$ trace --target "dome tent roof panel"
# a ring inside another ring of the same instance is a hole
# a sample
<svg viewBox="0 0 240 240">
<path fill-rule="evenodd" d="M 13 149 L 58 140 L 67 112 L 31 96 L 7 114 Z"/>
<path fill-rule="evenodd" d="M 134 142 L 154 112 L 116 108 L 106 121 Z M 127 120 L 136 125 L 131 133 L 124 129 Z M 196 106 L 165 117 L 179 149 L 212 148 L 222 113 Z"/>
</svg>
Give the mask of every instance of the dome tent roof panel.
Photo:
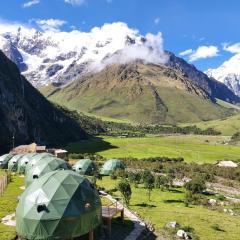
<svg viewBox="0 0 240 240">
<path fill-rule="evenodd" d="M 8 164 L 10 160 L 13 156 L 12 154 L 5 154 L 1 156 L 0 159 L 0 169 L 7 169 L 8 168 Z"/>
<path fill-rule="evenodd" d="M 30 240 L 45 240 L 66 239 L 81 236 L 87 233 L 101 224 L 101 202 L 97 191 L 91 185 L 88 180 L 84 178 L 80 175 L 71 171 L 67 170 L 65 171 L 54 171 L 46 174 L 32 183 L 25 191 L 22 195 L 16 210 L 17 230 L 19 236 L 24 237 Z M 46 205 L 42 204 L 42 205 L 35 202 L 27 202 L 27 196 L 38 189 L 42 189 L 45 194 L 49 194 L 44 190 L 50 187 L 54 193 L 51 197 L 50 202 Z M 73 181 L 73 184 L 76 184 L 75 191 L 70 194 L 68 199 L 65 198 L 65 193 L 61 196 L 62 189 L 61 187 L 66 180 L 69 185 L 69 181 Z M 24 210 L 24 204 L 30 204 L 31 213 L 28 212 L 26 217 Z M 61 180 L 60 185 L 55 185 L 54 177 Z M 57 217 L 56 209 L 57 209 L 61 216 Z M 41 215 L 37 210 L 40 205 Z M 29 227 L 30 223 L 32 227 Z"/>
<path fill-rule="evenodd" d="M 76 162 L 73 166 L 73 170 L 79 173 L 79 174 L 86 175 L 93 175 L 96 170 L 97 170 L 97 166 L 96 166 L 95 162 L 89 159 L 80 159 L 80 160 Z"/>
<path fill-rule="evenodd" d="M 56 170 L 63 170 L 70 169 L 70 168 L 69 164 L 65 161 L 56 157 L 54 158 L 51 157 L 51 158 L 44 159 L 44 161 L 40 161 L 26 173 L 25 181 L 25 185 L 28 186 L 36 179 L 40 177 L 49 172 Z"/>
<path fill-rule="evenodd" d="M 109 160 L 105 162 L 102 168 L 100 173 L 103 175 L 110 175 L 115 171 L 118 169 L 125 169 L 125 167 L 122 161 L 118 159 L 109 159 Z"/>
</svg>

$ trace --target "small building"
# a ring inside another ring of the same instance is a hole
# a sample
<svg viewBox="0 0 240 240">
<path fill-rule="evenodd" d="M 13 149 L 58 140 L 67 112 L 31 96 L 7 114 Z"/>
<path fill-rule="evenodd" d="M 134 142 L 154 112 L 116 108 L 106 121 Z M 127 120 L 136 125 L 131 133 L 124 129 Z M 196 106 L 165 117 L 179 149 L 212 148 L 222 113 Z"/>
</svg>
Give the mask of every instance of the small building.
<svg viewBox="0 0 240 240">
<path fill-rule="evenodd" d="M 94 175 L 94 172 L 97 171 L 97 167 L 95 163 L 93 163 L 95 162 L 89 159 L 82 159 L 78 161 L 73 165 L 72 169 L 78 173 L 82 175 L 86 175 L 90 176 Z"/>
<path fill-rule="evenodd" d="M 41 153 L 46 152 L 47 148 L 46 150 L 46 146 L 36 146 L 36 153 Z"/>
<path fill-rule="evenodd" d="M 37 144 L 35 143 L 31 143 L 33 144 L 25 145 L 21 145 L 12 149 L 10 152 L 11 154 L 15 155 L 20 154 L 35 153 L 36 151 Z"/>
<path fill-rule="evenodd" d="M 59 170 L 66 170 L 71 169 L 70 165 L 65 161 L 61 159 L 54 157 L 48 157 L 50 158 L 46 158 L 42 161 L 38 161 L 35 166 L 30 169 L 30 170 L 26 172 L 25 181 L 25 186 L 28 187 L 32 182 L 46 174 L 52 171 Z"/>
<path fill-rule="evenodd" d="M 68 151 L 67 151 L 63 149 L 47 149 L 47 152 L 52 154 L 59 158 L 66 160 L 67 158 Z"/>
<path fill-rule="evenodd" d="M 65 171 L 53 171 L 46 174 L 32 183 L 24 192 L 21 196 L 16 211 L 16 229 L 18 236 L 22 239 L 34 240 L 39 239 L 72 239 L 84 236 L 89 235 L 89 239 L 93 239 L 93 231 L 99 227 L 102 223 L 101 208 L 101 201 L 98 192 L 87 179 L 72 171 L 67 170 Z"/>
<path fill-rule="evenodd" d="M 118 159 L 108 159 L 110 160 L 106 161 L 102 168 L 100 173 L 102 174 L 100 175 L 104 175 L 108 176 L 115 172 L 117 170 L 124 170 L 125 168 L 125 167 L 122 161 Z"/>
</svg>

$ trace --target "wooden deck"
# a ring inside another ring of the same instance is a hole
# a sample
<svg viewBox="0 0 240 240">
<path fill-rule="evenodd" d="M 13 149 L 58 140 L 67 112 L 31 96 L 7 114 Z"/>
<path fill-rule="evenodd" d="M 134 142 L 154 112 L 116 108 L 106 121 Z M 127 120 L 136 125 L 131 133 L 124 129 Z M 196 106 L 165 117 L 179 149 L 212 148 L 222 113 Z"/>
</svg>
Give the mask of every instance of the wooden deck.
<svg viewBox="0 0 240 240">
<path fill-rule="evenodd" d="M 108 235 L 109 239 L 111 239 L 112 231 L 112 218 L 118 214 L 119 212 L 121 215 L 122 222 L 124 222 L 124 209 L 122 205 L 121 205 L 117 202 L 114 203 L 110 204 L 106 206 L 102 206 L 102 217 L 104 221 L 105 219 L 107 223 Z"/>
</svg>

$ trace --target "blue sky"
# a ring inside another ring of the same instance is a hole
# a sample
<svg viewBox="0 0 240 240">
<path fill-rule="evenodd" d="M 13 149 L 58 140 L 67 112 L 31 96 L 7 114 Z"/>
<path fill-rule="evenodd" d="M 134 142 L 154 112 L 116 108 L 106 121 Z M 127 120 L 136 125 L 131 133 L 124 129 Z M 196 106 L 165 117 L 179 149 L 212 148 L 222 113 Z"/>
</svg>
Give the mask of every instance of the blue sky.
<svg viewBox="0 0 240 240">
<path fill-rule="evenodd" d="M 231 44 L 238 43 L 240 38 L 240 31 L 238 26 L 240 21 L 240 1 L 236 0 L 150 0 L 49 0 L 11 0 L 7 1 L 1 1 L 0 20 L 5 21 L 27 23 L 32 19 L 57 19 L 68 22 L 62 25 L 61 30 L 70 31 L 73 26 L 83 31 L 87 31 L 96 26 L 100 26 L 106 23 L 121 21 L 127 23 L 129 27 L 138 29 L 141 34 L 162 32 L 164 40 L 165 49 L 172 51 L 177 55 L 181 52 L 188 50 L 188 55 L 181 55 L 187 60 L 192 59 L 192 63 L 202 70 L 217 67 L 224 61 L 234 55 L 228 51 L 224 50 L 222 44 L 227 43 Z M 196 51 L 199 47 L 201 52 L 205 58 L 196 57 Z M 205 46 L 205 49 L 200 47 Z"/>
</svg>

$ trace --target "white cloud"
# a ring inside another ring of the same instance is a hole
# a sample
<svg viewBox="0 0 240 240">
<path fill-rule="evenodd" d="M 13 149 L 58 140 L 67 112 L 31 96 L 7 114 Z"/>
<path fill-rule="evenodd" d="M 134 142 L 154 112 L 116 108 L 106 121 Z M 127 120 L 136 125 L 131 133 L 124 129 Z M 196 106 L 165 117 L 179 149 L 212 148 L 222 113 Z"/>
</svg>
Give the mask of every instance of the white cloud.
<svg viewBox="0 0 240 240">
<path fill-rule="evenodd" d="M 30 1 L 29 1 L 25 3 L 21 6 L 23 6 L 23 8 L 28 8 L 34 5 L 36 5 L 40 3 L 40 0 L 32 0 Z"/>
<path fill-rule="evenodd" d="M 200 59 L 210 58 L 213 57 L 218 56 L 219 50 L 217 46 L 209 45 L 211 46 L 200 46 L 195 50 L 189 49 L 184 51 L 179 54 L 181 56 L 188 56 L 190 62 L 192 62 L 196 61 Z"/>
<path fill-rule="evenodd" d="M 240 53 L 240 43 L 236 43 L 231 45 L 228 43 L 223 43 L 223 49 L 228 52 L 236 54 L 234 53 Z"/>
<path fill-rule="evenodd" d="M 34 21 L 36 22 L 36 23 L 39 27 L 40 28 L 44 31 L 50 31 L 55 32 L 59 31 L 60 27 L 67 23 L 65 20 L 55 19 L 38 19 Z"/>
<path fill-rule="evenodd" d="M 189 55 L 193 53 L 193 50 L 192 49 L 188 49 L 179 53 L 180 56 L 184 56 Z"/>
<path fill-rule="evenodd" d="M 72 5 L 78 5 L 78 6 L 82 5 L 87 1 L 85 0 L 64 0 L 65 3 L 68 3 Z"/>
<path fill-rule="evenodd" d="M 157 26 L 159 24 L 160 20 L 160 18 L 158 17 L 154 19 L 154 22 Z"/>
</svg>

